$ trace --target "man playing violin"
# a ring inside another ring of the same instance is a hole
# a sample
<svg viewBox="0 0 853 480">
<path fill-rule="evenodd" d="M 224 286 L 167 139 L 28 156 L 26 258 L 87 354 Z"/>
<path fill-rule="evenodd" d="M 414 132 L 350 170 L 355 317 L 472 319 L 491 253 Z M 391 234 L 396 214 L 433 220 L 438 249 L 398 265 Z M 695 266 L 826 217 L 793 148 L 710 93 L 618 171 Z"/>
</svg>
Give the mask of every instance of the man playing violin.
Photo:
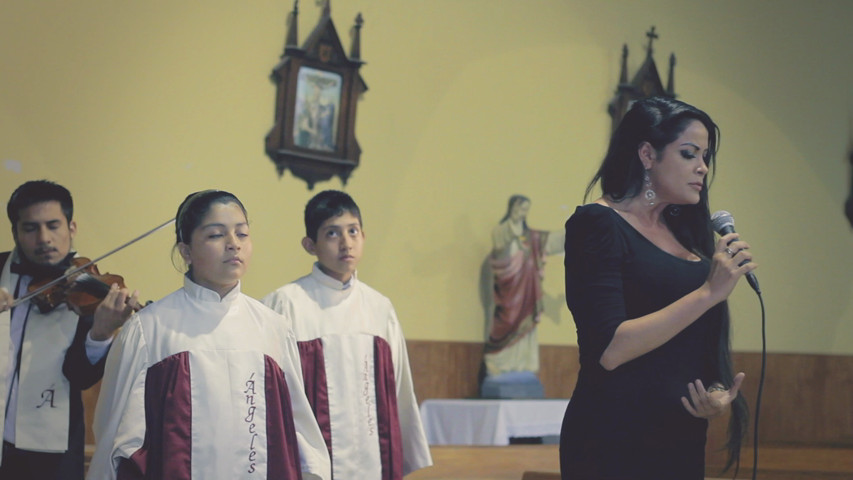
<svg viewBox="0 0 853 480">
<path fill-rule="evenodd" d="M 51 277 L 58 278 L 68 269 L 74 256 L 72 241 L 76 233 L 71 195 L 67 189 L 53 182 L 39 180 L 24 183 L 15 190 L 6 206 L 16 248 L 10 252 L 0 253 L 0 390 L 0 423 L 3 427 L 3 444 L 0 460 L 0 479 L 82 480 L 84 475 L 84 452 L 85 432 L 81 392 L 97 383 L 103 375 L 106 356 L 114 333 L 133 313 L 132 305 L 137 305 L 137 294 L 113 284 L 93 316 L 79 316 L 64 303 L 44 312 L 28 300 L 13 306 L 14 299 L 25 296 L 30 285 Z"/>
</svg>

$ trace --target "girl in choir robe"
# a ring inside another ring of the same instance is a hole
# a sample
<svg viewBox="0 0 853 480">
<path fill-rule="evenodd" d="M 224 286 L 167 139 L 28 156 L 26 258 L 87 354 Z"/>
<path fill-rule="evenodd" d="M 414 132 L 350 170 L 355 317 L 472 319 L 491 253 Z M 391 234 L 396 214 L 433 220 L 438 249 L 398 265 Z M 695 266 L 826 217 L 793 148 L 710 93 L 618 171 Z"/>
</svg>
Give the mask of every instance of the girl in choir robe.
<svg viewBox="0 0 853 480">
<path fill-rule="evenodd" d="M 182 288 L 139 311 L 123 328 L 109 354 L 93 426 L 97 443 L 88 479 L 268 479 L 331 478 L 326 446 L 303 389 L 298 352 L 289 320 L 240 292 L 240 283 L 253 252 L 245 208 L 233 194 L 208 189 L 188 196 L 178 209 L 176 220 L 176 249 L 188 268 Z"/>
</svg>

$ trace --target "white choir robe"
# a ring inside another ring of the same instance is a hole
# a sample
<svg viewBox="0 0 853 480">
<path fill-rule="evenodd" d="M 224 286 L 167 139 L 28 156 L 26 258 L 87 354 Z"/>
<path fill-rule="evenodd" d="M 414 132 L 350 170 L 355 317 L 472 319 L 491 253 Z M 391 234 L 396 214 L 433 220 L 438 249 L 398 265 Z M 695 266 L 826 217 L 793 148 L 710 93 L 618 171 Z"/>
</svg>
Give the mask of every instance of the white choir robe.
<svg viewBox="0 0 853 480">
<path fill-rule="evenodd" d="M 417 405 L 404 336 L 390 300 L 355 277 L 346 285 L 324 274 L 315 263 L 312 273 L 278 289 L 265 297 L 262 302 L 291 319 L 299 346 L 306 392 L 314 410 L 330 451 L 333 477 L 337 480 L 397 480 L 418 469 L 432 465 L 432 460 Z"/>
<path fill-rule="evenodd" d="M 242 293 L 239 285 L 221 299 L 216 292 L 202 287 L 185 277 L 183 288 L 140 310 L 123 328 L 110 351 L 93 424 L 97 446 L 87 477 L 92 480 L 135 478 L 166 479 L 264 479 L 331 478 L 329 461 L 322 435 L 303 390 L 297 348 L 288 320 Z"/>
</svg>

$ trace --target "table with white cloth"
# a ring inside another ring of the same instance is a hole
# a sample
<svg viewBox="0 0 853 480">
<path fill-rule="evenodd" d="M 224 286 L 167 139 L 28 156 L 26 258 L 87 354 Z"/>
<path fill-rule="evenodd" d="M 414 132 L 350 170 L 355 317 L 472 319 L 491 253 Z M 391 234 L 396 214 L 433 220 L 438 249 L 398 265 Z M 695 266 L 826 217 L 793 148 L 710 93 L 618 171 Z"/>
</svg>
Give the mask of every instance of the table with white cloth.
<svg viewBox="0 0 853 480">
<path fill-rule="evenodd" d="M 564 415 L 569 399 L 428 399 L 421 404 L 420 411 L 427 439 L 430 445 L 509 445 L 512 438 L 550 437 L 559 436 Z"/>
</svg>

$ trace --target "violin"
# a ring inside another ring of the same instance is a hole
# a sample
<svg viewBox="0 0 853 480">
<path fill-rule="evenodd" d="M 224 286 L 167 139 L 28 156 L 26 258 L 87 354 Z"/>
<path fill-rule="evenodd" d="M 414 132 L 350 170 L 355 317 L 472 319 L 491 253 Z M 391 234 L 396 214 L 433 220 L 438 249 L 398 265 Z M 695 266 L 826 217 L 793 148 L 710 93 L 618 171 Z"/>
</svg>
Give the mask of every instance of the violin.
<svg viewBox="0 0 853 480">
<path fill-rule="evenodd" d="M 109 292 L 112 284 L 117 284 L 122 288 L 126 288 L 123 279 L 120 275 L 108 274 L 100 274 L 96 262 L 130 245 L 175 222 L 173 218 L 93 260 L 83 257 L 76 257 L 72 259 L 72 266 L 63 275 L 33 282 L 29 285 L 27 294 L 14 300 L 9 307 L 13 307 L 27 300 L 32 300 L 43 314 L 49 312 L 65 302 L 74 311 L 80 315 L 91 315 Z M 143 307 L 138 304 L 131 307 L 136 311 Z"/>
<path fill-rule="evenodd" d="M 109 292 L 112 284 L 118 284 L 120 288 L 125 288 L 123 276 L 107 273 L 101 275 L 96 264 L 86 257 L 74 257 L 69 270 L 73 273 L 62 276 L 60 282 L 55 282 L 59 277 L 46 279 L 32 282 L 28 287 L 28 293 L 36 292 L 29 300 L 38 307 L 41 313 L 47 313 L 64 303 L 79 315 L 93 315 L 96 308 Z M 133 307 L 136 312 L 141 308 L 138 304 Z M 45 288 L 51 282 L 55 283 Z"/>
</svg>

